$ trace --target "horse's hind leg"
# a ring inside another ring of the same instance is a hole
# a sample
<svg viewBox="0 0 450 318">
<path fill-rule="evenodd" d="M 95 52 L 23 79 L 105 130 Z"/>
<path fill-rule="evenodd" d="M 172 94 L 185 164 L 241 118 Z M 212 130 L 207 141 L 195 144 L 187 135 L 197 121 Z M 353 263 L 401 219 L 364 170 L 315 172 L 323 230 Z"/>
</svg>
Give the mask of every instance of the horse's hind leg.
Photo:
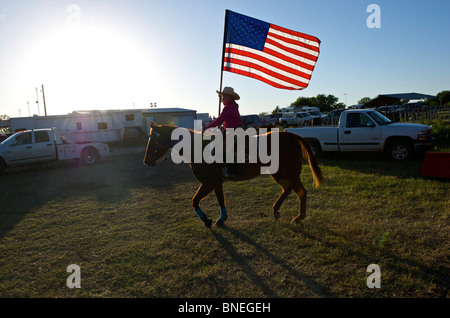
<svg viewBox="0 0 450 318">
<path fill-rule="evenodd" d="M 291 223 L 297 223 L 299 222 L 306 217 L 306 206 L 307 192 L 302 183 L 299 177 L 295 178 L 290 179 L 292 186 L 292 187 L 300 201 L 300 210 L 298 216 L 293 219 Z"/>
<path fill-rule="evenodd" d="M 225 204 L 225 199 L 223 191 L 223 186 L 221 182 L 220 184 L 216 186 L 214 190 L 219 204 L 220 206 L 220 218 L 216 220 L 216 225 L 218 226 L 222 226 L 227 219 L 228 218 L 227 211 Z"/>
<path fill-rule="evenodd" d="M 282 187 L 283 191 L 276 201 L 273 206 L 273 215 L 275 219 L 278 219 L 280 215 L 279 211 L 283 202 L 290 193 L 292 189 L 290 182 L 288 180 L 274 176 L 273 176 L 276 182 Z"/>
<path fill-rule="evenodd" d="M 212 220 L 208 219 L 207 216 L 200 207 L 199 202 L 204 198 L 214 189 L 214 186 L 209 185 L 201 184 L 197 191 L 192 200 L 193 208 L 194 206 L 195 211 L 199 217 L 205 224 L 208 228 L 210 228 L 212 224 Z"/>
</svg>

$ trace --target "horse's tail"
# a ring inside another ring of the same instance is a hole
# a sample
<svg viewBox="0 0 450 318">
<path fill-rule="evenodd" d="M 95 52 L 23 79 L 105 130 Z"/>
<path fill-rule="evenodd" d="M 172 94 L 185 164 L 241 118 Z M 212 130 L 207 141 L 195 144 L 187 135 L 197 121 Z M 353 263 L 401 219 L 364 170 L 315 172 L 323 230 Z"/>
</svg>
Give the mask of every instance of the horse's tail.
<svg viewBox="0 0 450 318">
<path fill-rule="evenodd" d="M 292 135 L 295 135 L 297 139 L 301 146 L 302 152 L 304 159 L 308 161 L 315 181 L 316 188 L 319 188 L 323 182 L 324 177 L 323 176 L 322 172 L 319 166 L 316 158 L 312 151 L 312 150 L 309 144 L 305 139 L 298 135 L 294 134 Z"/>
</svg>

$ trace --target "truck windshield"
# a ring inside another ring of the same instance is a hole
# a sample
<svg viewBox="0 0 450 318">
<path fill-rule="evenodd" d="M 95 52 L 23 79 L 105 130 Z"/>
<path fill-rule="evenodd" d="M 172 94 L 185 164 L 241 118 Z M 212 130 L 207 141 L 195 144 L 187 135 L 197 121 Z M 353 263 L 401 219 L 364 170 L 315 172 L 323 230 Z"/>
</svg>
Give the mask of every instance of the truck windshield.
<svg viewBox="0 0 450 318">
<path fill-rule="evenodd" d="M 387 125 L 392 123 L 392 121 L 378 112 L 376 111 L 371 111 L 373 112 L 368 112 L 368 113 L 372 119 L 373 118 L 379 125 Z"/>
</svg>

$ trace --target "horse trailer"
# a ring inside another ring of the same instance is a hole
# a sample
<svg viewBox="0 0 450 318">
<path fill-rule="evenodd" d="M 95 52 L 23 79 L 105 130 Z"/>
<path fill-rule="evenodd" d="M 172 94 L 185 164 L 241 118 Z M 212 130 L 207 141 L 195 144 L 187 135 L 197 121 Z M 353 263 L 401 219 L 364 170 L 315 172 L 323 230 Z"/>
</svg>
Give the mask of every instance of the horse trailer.
<svg viewBox="0 0 450 318">
<path fill-rule="evenodd" d="M 159 124 L 174 125 L 192 129 L 196 118 L 196 111 L 187 109 L 177 108 L 156 108 L 154 109 L 105 110 L 81 111 L 75 111 L 66 115 L 39 116 L 10 118 L 9 123 L 10 132 L 14 133 L 20 131 L 53 127 L 57 129 L 58 133 L 77 143 L 94 142 L 119 142 L 134 139 L 144 134 L 149 135 L 148 123 L 152 121 Z"/>
</svg>

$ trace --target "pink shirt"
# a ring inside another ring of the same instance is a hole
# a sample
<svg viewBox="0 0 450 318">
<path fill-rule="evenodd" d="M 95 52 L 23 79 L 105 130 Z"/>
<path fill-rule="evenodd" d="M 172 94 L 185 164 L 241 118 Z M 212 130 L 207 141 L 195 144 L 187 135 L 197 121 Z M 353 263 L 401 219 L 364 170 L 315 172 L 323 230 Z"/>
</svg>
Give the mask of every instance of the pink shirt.
<svg viewBox="0 0 450 318">
<path fill-rule="evenodd" d="M 226 104 L 219 117 L 211 123 L 210 124 L 203 127 L 204 130 L 214 127 L 218 127 L 223 123 L 224 128 L 233 128 L 242 127 L 242 123 L 240 115 L 238 108 L 238 105 L 232 100 Z"/>
</svg>

